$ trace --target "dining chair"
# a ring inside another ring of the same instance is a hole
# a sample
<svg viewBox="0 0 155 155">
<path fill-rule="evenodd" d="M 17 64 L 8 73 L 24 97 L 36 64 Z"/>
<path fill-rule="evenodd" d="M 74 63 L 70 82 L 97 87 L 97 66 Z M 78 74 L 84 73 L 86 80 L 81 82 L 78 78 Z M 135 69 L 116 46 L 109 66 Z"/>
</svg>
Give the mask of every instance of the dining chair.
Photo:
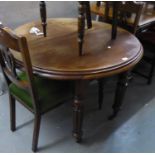
<svg viewBox="0 0 155 155">
<path fill-rule="evenodd" d="M 135 2 L 130 1 L 126 2 L 123 2 L 118 4 L 118 8 L 117 12 L 118 11 L 117 15 L 118 21 L 118 25 L 123 28 L 129 31 L 134 34 L 137 32 L 138 24 L 140 19 L 140 15 L 141 15 L 144 3 L 142 2 Z"/>
<path fill-rule="evenodd" d="M 147 79 L 147 84 L 151 84 L 153 79 L 153 76 L 155 68 L 155 51 L 154 53 L 155 47 L 154 48 L 155 44 L 155 24 L 153 21 L 152 24 L 149 25 L 144 28 L 146 29 L 143 29 L 136 34 L 138 35 L 136 35 L 142 44 L 144 48 L 144 54 L 143 58 L 141 62 L 141 65 L 146 66 L 148 71 L 148 73 L 147 74 L 140 70 L 141 71 L 137 70 L 136 73 L 137 73 L 141 76 Z M 153 13 L 154 9 L 154 5 L 155 3 L 153 2 L 146 2 L 145 7 L 143 11 L 147 14 L 151 14 L 151 9 Z M 147 67 L 148 66 L 150 67 Z"/>
<path fill-rule="evenodd" d="M 142 63 L 148 64 L 150 66 L 148 70 L 148 74 L 144 74 L 143 72 L 138 72 L 141 76 L 147 79 L 147 84 L 151 85 L 150 84 L 152 83 L 155 67 L 155 31 L 154 26 L 152 26 L 147 29 L 146 29 L 138 34 L 137 36 L 142 44 L 144 49 L 144 57 L 143 55 Z"/>
<path fill-rule="evenodd" d="M 29 50 L 26 38 L 23 36 L 18 36 L 15 34 L 8 28 L 1 25 L 0 28 L 0 43 L 2 46 L 0 49 L 0 62 L 3 73 L 7 83 L 9 95 L 10 105 L 10 126 L 12 131 L 16 131 L 16 111 L 15 102 L 16 100 L 20 103 L 31 112 L 34 114 L 34 127 L 33 134 L 32 149 L 35 153 L 37 150 L 38 142 L 41 119 L 41 116 L 50 110 L 52 110 L 65 101 L 72 98 L 71 84 L 66 81 L 58 81 L 47 79 L 42 78 L 36 75 L 34 75 L 31 61 L 29 53 Z M 19 68 L 17 66 L 16 60 L 11 52 L 17 52 L 21 55 L 23 62 L 23 67 Z"/>
<path fill-rule="evenodd" d="M 95 13 L 103 17 L 104 17 L 104 21 L 105 21 L 108 23 L 112 24 L 112 39 L 116 39 L 117 35 L 117 28 L 118 26 L 123 28 L 134 34 L 136 34 L 137 29 L 139 20 L 140 20 L 140 16 L 143 8 L 144 3 L 140 2 L 131 2 L 127 1 L 129 2 L 102 2 L 100 5 L 98 1 L 96 5 L 98 7 L 100 7 L 101 5 L 103 12 L 101 12 L 93 11 L 93 13 Z M 103 102 L 103 91 L 105 82 L 101 81 L 104 79 L 99 79 L 101 80 L 98 80 L 99 102 L 99 109 L 101 109 Z M 128 77 L 129 80 L 132 79 L 132 74 L 130 71 Z M 107 9 L 104 7 L 108 7 L 108 9 Z"/>
<path fill-rule="evenodd" d="M 142 2 L 134 2 L 130 1 L 124 2 L 116 2 L 98 1 L 96 4 L 92 3 L 91 7 L 91 11 L 92 13 L 100 16 L 104 18 L 104 22 L 113 23 L 114 18 L 113 20 L 114 13 L 117 20 L 117 25 L 125 29 L 126 29 L 134 34 L 136 34 L 135 33 L 137 29 L 138 23 L 140 19 L 140 17 L 143 7 L 144 3 Z M 117 7 L 115 12 L 114 11 L 114 4 L 117 4 L 116 8 Z"/>
</svg>

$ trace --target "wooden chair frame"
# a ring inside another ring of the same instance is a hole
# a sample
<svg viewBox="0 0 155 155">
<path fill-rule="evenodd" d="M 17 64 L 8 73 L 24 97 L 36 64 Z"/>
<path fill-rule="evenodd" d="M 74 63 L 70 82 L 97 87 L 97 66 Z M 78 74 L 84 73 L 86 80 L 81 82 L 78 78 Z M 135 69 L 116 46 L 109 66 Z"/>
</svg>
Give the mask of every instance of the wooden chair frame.
<svg viewBox="0 0 155 155">
<path fill-rule="evenodd" d="M 16 119 L 15 100 L 17 100 L 29 110 L 33 113 L 34 113 L 35 118 L 34 119 L 34 129 L 33 133 L 32 150 L 36 153 L 37 149 L 39 134 L 41 119 L 41 115 L 50 110 L 48 108 L 47 111 L 42 111 L 41 108 L 38 95 L 35 89 L 34 82 L 34 78 L 31 61 L 30 58 L 29 51 L 26 38 L 22 36 L 17 36 L 8 28 L 1 25 L 0 28 L 0 43 L 2 46 L 0 49 L 0 62 L 3 74 L 4 74 L 6 81 L 8 86 L 12 83 L 16 85 L 20 88 L 29 92 L 32 99 L 33 108 L 32 109 L 25 104 L 21 99 L 16 96 L 12 95 L 9 91 L 10 109 L 10 127 L 12 131 L 16 131 Z M 16 72 L 17 68 L 15 60 L 10 50 L 12 50 L 21 54 L 23 61 L 24 68 L 24 72 L 26 73 L 28 80 L 24 81 L 25 80 L 20 81 L 18 77 Z"/>
<path fill-rule="evenodd" d="M 132 33 L 135 34 L 137 30 L 138 25 L 140 18 L 141 12 L 142 14 L 143 4 L 145 3 L 137 2 L 127 1 L 129 2 L 123 2 L 125 3 L 116 2 L 118 3 L 117 6 L 118 7 L 117 10 L 116 8 L 117 14 L 116 12 L 117 16 L 118 19 L 118 15 L 120 15 L 120 20 L 122 23 L 122 27 L 124 23 L 125 24 L 129 25 L 128 24 L 128 21 L 127 23 L 128 18 L 130 18 L 132 14 L 135 14 L 135 19 L 133 23 L 133 28 L 131 30 Z M 119 11 L 121 13 L 119 14 L 118 13 Z"/>
</svg>

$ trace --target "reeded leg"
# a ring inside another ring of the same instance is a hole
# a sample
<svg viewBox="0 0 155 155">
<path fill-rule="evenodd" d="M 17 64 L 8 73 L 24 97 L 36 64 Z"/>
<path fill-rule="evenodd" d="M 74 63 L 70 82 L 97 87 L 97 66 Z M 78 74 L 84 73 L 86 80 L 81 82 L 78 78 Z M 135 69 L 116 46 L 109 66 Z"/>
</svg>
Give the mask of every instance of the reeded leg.
<svg viewBox="0 0 155 155">
<path fill-rule="evenodd" d="M 79 2 L 79 8 L 78 23 L 78 36 L 79 50 L 79 56 L 82 56 L 83 54 L 83 49 L 82 51 L 83 47 L 83 41 L 84 37 L 85 25 L 85 14 L 84 16 L 85 12 L 85 7 L 84 2 Z"/>
<path fill-rule="evenodd" d="M 99 79 L 98 82 L 98 99 L 99 111 L 102 107 L 103 101 L 103 94 L 104 84 L 103 79 Z"/>
<path fill-rule="evenodd" d="M 82 131 L 83 115 L 83 100 L 84 90 L 86 86 L 84 82 L 79 80 L 80 81 L 76 81 L 75 84 L 75 93 L 73 107 L 73 136 L 75 137 L 76 141 L 77 142 L 81 142 L 82 138 Z"/>
<path fill-rule="evenodd" d="M 115 100 L 114 104 L 112 108 L 113 108 L 113 113 L 109 118 L 110 120 L 116 117 L 122 105 L 125 93 L 128 86 L 128 80 L 129 82 L 128 73 L 130 72 L 124 72 L 126 73 L 121 73 L 119 76 L 118 83 L 117 81 L 117 86 L 115 94 Z"/>
<path fill-rule="evenodd" d="M 74 126 L 73 124 L 73 136 L 75 137 L 76 141 L 77 142 L 81 142 L 82 138 L 82 128 L 83 114 L 83 105 L 82 107 L 81 102 L 79 98 L 77 97 L 76 96 L 74 100 L 73 115 L 73 120 L 74 118 L 73 122 Z"/>
<path fill-rule="evenodd" d="M 36 115 L 35 113 L 34 125 L 33 138 L 32 147 L 32 151 L 35 152 L 37 151 L 38 142 L 39 136 L 40 127 L 41 119 L 41 115 Z"/>
<path fill-rule="evenodd" d="M 44 36 L 45 38 L 47 33 L 46 32 L 46 25 L 47 27 L 46 18 L 46 5 L 44 1 L 41 1 L 40 4 L 40 13 L 42 24 Z"/>
<path fill-rule="evenodd" d="M 16 129 L 16 110 L 15 101 L 14 97 L 10 94 L 9 93 L 10 107 L 10 125 L 11 131 L 15 131 Z"/>
</svg>

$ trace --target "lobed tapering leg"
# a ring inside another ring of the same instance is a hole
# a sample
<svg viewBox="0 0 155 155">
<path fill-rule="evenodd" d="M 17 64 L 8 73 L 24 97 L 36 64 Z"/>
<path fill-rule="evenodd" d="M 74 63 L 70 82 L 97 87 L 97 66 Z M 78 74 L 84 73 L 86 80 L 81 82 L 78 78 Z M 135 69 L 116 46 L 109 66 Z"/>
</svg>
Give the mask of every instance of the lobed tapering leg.
<svg viewBox="0 0 155 155">
<path fill-rule="evenodd" d="M 82 107 L 80 99 L 76 96 L 74 99 L 73 112 L 73 136 L 75 137 L 76 141 L 77 142 L 81 142 L 82 138 L 82 129 L 83 115 L 83 105 Z"/>
<path fill-rule="evenodd" d="M 87 88 L 87 84 L 88 84 L 85 80 L 85 82 L 80 80 L 78 81 L 76 81 L 75 84 L 75 93 L 73 107 L 73 136 L 75 137 L 76 141 L 77 142 L 81 142 L 82 138 L 82 131 L 83 115 L 83 109 L 84 109 L 83 105 L 83 101 L 84 93 L 86 92 L 85 89 Z"/>
<path fill-rule="evenodd" d="M 122 105 L 126 90 L 128 86 L 129 77 L 128 79 L 129 72 L 124 72 L 126 73 L 121 73 L 118 78 L 118 79 L 115 95 L 115 100 L 114 104 L 112 108 L 113 108 L 113 113 L 109 118 L 109 120 L 111 120 L 116 117 Z"/>
<path fill-rule="evenodd" d="M 15 98 L 10 94 L 9 93 L 10 107 L 10 125 L 11 131 L 15 131 L 16 129 L 16 109 Z"/>
<path fill-rule="evenodd" d="M 38 142 L 39 136 L 40 127 L 41 119 L 41 115 L 39 114 L 35 114 L 34 125 L 33 137 L 32 146 L 32 151 L 35 152 L 37 151 Z"/>
</svg>

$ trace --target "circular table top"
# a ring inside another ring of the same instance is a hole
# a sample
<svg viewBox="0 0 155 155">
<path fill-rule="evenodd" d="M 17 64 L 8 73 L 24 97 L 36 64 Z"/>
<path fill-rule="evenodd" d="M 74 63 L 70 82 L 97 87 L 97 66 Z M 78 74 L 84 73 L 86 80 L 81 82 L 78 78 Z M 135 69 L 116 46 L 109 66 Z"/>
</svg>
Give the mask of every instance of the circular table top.
<svg viewBox="0 0 155 155">
<path fill-rule="evenodd" d="M 61 18 L 59 19 L 48 19 L 47 32 L 47 37 L 39 36 L 29 33 L 30 29 L 34 26 L 42 30 L 41 22 L 32 22 L 18 27 L 15 31 L 18 35 L 22 35 L 27 38 L 32 64 L 34 69 L 37 74 L 54 79 L 91 79 L 104 77 L 123 72 L 131 69 L 134 65 L 138 63 L 141 58 L 143 53 L 143 49 L 139 41 L 133 35 L 126 31 L 122 29 L 118 29 L 117 39 L 111 41 L 111 26 L 108 24 L 93 21 L 93 28 L 85 31 L 84 44 L 83 49 L 84 53 L 83 57 L 78 55 L 77 28 L 77 19 L 67 19 Z M 13 54 L 20 64 L 22 60 L 20 54 L 14 51 Z"/>
</svg>

